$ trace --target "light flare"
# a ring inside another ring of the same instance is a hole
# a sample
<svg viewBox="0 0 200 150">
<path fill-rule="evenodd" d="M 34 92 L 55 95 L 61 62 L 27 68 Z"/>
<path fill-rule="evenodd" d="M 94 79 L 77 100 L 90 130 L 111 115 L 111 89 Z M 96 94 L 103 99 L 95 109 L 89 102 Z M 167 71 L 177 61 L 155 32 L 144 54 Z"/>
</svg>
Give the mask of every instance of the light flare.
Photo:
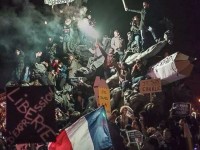
<svg viewBox="0 0 200 150">
<path fill-rule="evenodd" d="M 89 24 L 89 20 L 86 18 L 83 19 L 79 21 L 78 22 L 78 27 L 80 30 L 82 32 L 88 36 L 93 38 L 96 39 L 99 37 L 99 34 L 94 27 Z"/>
</svg>

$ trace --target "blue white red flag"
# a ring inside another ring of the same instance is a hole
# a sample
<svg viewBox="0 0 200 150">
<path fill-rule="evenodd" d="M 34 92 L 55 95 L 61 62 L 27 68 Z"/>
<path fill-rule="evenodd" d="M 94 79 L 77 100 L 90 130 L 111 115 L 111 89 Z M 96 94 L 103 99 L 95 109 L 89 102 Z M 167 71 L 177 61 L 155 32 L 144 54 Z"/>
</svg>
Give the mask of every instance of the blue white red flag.
<svg viewBox="0 0 200 150">
<path fill-rule="evenodd" d="M 107 122 L 107 119 L 104 107 L 100 107 L 94 111 L 82 117 L 69 127 L 64 130 L 57 136 L 56 141 L 57 142 L 53 142 L 49 143 L 48 148 L 50 150 L 100 150 L 108 148 L 112 146 L 111 138 L 110 135 Z"/>
</svg>

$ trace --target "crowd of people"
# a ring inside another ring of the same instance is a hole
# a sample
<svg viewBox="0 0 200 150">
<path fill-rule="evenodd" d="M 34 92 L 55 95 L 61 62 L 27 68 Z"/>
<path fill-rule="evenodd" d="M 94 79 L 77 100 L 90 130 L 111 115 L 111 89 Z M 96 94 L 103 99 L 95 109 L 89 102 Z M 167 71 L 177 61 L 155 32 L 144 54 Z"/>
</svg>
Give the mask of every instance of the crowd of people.
<svg viewBox="0 0 200 150">
<path fill-rule="evenodd" d="M 170 109 L 165 113 L 169 116 L 164 116 L 156 110 L 157 103 L 150 99 L 149 95 L 141 94 L 139 90 L 140 81 L 151 78 L 147 74 L 148 68 L 151 64 L 150 60 L 137 59 L 130 65 L 124 61 L 132 54 L 145 52 L 151 46 L 164 40 L 164 32 L 173 32 L 173 25 L 169 19 L 165 18 L 159 18 L 151 6 L 150 2 L 145 0 L 141 11 L 132 10 L 125 8 L 128 11 L 139 13 L 141 15 L 134 15 L 130 24 L 130 30 L 127 34 L 127 41 L 120 35 L 120 31 L 116 30 L 113 33 L 113 37 L 109 37 L 105 36 L 107 42 L 99 40 L 92 40 L 82 33 L 79 33 L 81 41 L 76 43 L 85 44 L 87 40 L 93 41 L 91 47 L 87 47 L 91 57 L 88 56 L 88 62 L 82 62 L 81 57 L 71 51 L 71 47 L 69 47 L 70 34 L 74 32 L 80 32 L 74 22 L 73 18 L 66 18 L 63 26 L 62 37 L 63 41 L 59 42 L 55 40 L 58 37 L 49 37 L 47 41 L 46 46 L 43 50 L 35 50 L 31 55 L 27 55 L 22 49 L 16 48 L 14 55 L 15 68 L 12 73 L 11 79 L 6 86 L 42 86 L 55 85 L 56 112 L 57 128 L 60 130 L 69 126 L 82 116 L 91 111 L 97 108 L 96 100 L 94 95 L 93 86 L 96 76 L 106 80 L 111 92 L 111 106 L 112 112 L 108 119 L 108 124 L 113 145 L 110 149 L 117 150 L 133 150 L 137 149 L 148 150 L 186 150 L 195 147 L 200 150 L 198 143 L 200 142 L 199 116 L 190 114 L 184 117 L 170 115 Z M 137 131 L 140 135 L 135 137 L 132 143 L 127 131 Z M 95 28 L 95 22 L 89 15 L 85 17 L 89 22 L 89 25 Z M 143 97 L 141 104 L 135 105 L 141 99 L 136 99 L 137 102 L 132 102 L 133 96 L 138 96 Z M 160 60 L 167 55 L 166 50 L 164 54 L 160 54 Z M 167 41 L 171 45 L 173 42 L 171 39 Z M 155 97 L 160 98 L 155 93 Z M 146 108 L 147 104 L 151 107 Z"/>
</svg>

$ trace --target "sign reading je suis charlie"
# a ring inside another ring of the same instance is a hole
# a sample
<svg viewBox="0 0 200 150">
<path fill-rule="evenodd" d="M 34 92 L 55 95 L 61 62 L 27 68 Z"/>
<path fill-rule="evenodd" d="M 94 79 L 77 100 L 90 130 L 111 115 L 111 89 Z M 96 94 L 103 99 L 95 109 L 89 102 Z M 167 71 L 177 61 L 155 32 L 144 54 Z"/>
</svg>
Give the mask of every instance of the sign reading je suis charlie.
<svg viewBox="0 0 200 150">
<path fill-rule="evenodd" d="M 139 90 L 140 88 L 140 93 L 144 93 L 143 94 L 147 93 L 151 93 L 160 92 L 162 91 L 161 80 L 159 79 L 148 79 L 146 80 L 142 80 L 140 81 L 140 85 Z"/>
</svg>

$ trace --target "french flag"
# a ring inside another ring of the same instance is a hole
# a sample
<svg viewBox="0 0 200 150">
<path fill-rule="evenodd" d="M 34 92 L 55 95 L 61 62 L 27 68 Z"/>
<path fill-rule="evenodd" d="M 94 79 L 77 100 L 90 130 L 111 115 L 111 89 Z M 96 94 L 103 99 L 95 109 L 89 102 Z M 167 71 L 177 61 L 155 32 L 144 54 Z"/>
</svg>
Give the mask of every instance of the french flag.
<svg viewBox="0 0 200 150">
<path fill-rule="evenodd" d="M 48 148 L 50 150 L 102 150 L 111 147 L 112 145 L 111 139 L 108 127 L 106 114 L 105 111 L 104 107 L 100 107 L 94 111 L 82 117 L 69 127 L 64 130 L 57 136 L 56 141 L 57 142 L 53 142 L 49 143 Z"/>
</svg>

